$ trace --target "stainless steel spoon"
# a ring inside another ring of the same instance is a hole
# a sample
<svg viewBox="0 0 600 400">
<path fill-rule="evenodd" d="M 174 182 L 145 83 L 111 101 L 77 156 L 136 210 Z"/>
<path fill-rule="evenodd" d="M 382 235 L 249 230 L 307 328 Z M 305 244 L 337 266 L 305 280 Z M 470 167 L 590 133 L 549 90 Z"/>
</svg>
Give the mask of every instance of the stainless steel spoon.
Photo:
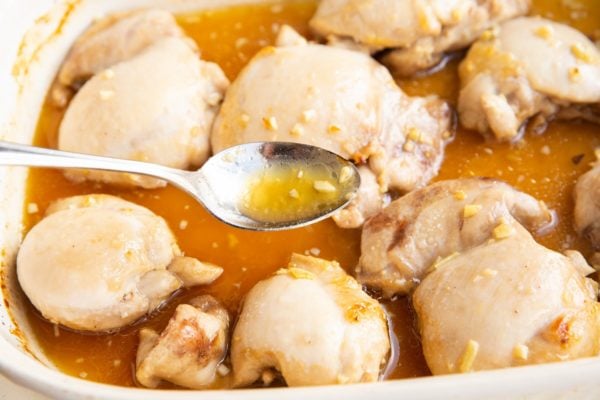
<svg viewBox="0 0 600 400">
<path fill-rule="evenodd" d="M 138 174 L 163 179 L 178 187 L 189 194 L 217 218 L 226 223 L 240 228 L 261 231 L 271 231 L 298 228 L 325 219 L 337 210 L 348 204 L 360 185 L 360 177 L 356 168 L 352 163 L 333 153 L 317 147 L 295 143 L 277 142 L 264 142 L 244 144 L 229 148 L 211 157 L 199 170 L 192 172 L 167 167 L 157 164 L 61 151 L 0 141 L 0 165 L 62 168 L 91 169 Z M 250 180 L 259 173 L 274 167 L 284 167 L 301 163 L 307 166 L 319 165 L 328 169 L 335 177 L 345 166 L 345 172 L 352 171 L 351 179 L 346 179 L 343 190 L 338 190 L 336 201 L 321 209 L 315 208 L 314 215 L 276 222 L 257 220 L 244 214 L 240 205 Z"/>
</svg>

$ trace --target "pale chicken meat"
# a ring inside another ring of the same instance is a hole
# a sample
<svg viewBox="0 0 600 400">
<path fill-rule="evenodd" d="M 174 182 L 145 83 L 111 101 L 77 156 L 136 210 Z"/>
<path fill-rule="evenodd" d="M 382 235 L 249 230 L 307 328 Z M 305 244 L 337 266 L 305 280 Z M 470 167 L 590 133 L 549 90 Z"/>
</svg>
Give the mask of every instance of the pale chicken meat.
<svg viewBox="0 0 600 400">
<path fill-rule="evenodd" d="M 457 252 L 461 252 L 484 243 L 497 232 L 501 232 L 504 226 L 499 221 L 509 222 L 515 220 L 533 231 L 539 231 L 553 224 L 553 214 L 543 203 L 524 193 L 520 192 L 503 182 L 489 179 L 474 178 L 442 181 L 408 194 L 396 200 L 365 223 L 362 234 L 360 258 L 356 273 L 358 281 L 381 292 L 386 297 L 409 293 L 422 279 L 436 262 Z"/>
<path fill-rule="evenodd" d="M 128 60 L 114 65 L 91 78 L 77 93 L 69 105 L 59 129 L 58 149 L 118 158 L 152 162 L 180 169 L 197 167 L 209 157 L 209 137 L 212 124 L 228 82 L 220 68 L 215 64 L 202 61 L 187 39 L 177 38 L 166 38 L 155 43 Z M 71 170 L 65 172 L 66 176 L 77 181 L 85 179 L 123 185 L 132 185 L 150 188 L 165 186 L 165 181 L 137 175 L 92 171 Z"/>
<path fill-rule="evenodd" d="M 211 141 L 214 152 L 239 144 L 258 141 L 284 141 L 304 143 L 324 148 L 368 167 L 375 178 L 377 185 L 364 173 L 369 190 L 379 192 L 359 195 L 353 206 L 354 210 L 346 221 L 340 213 L 337 220 L 343 226 L 357 226 L 379 207 L 371 205 L 380 201 L 381 194 L 390 190 L 405 192 L 424 185 L 438 173 L 446 143 L 451 135 L 451 111 L 448 105 L 435 97 L 408 97 L 396 84 L 387 70 L 364 53 L 309 43 L 286 26 L 279 37 L 279 47 L 267 47 L 260 51 L 241 72 L 228 91 L 213 128 Z"/>
<path fill-rule="evenodd" d="M 144 387 L 155 388 L 164 380 L 187 388 L 198 389 L 205 388 L 214 382 L 217 370 L 226 356 L 228 343 L 229 315 L 216 299 L 208 295 L 204 295 L 193 299 L 186 303 L 178 305 L 166 328 L 160 334 L 149 328 L 143 328 L 140 332 L 140 342 L 136 358 L 136 378 Z"/>
<path fill-rule="evenodd" d="M 418 319 L 424 355 L 432 374 L 458 373 L 567 360 L 598 355 L 600 348 L 600 308 L 597 299 L 597 283 L 584 276 L 594 271 L 578 252 L 571 252 L 568 257 L 550 250 L 538 244 L 524 228 L 513 221 L 513 234 L 507 237 L 490 241 L 461 253 L 439 264 L 416 289 L 412 298 Z"/>
<path fill-rule="evenodd" d="M 260 282 L 252 288 L 245 298 L 232 338 L 231 358 L 235 386 L 246 386 L 262 379 L 267 384 L 276 370 L 289 386 L 298 386 L 366 382 L 377 381 L 385 365 L 390 347 L 387 320 L 381 305 L 362 291 L 361 286 L 340 267 L 337 263 L 294 254 L 288 267 L 280 270 L 272 277 Z"/>
<path fill-rule="evenodd" d="M 578 179 L 574 192 L 575 207 L 574 214 L 574 218 L 575 226 L 578 232 L 590 240 L 595 250 L 600 252 L 600 164 L 597 163 L 593 168 Z"/>
<path fill-rule="evenodd" d="M 433 67 L 441 61 L 446 52 L 458 50 L 469 46 L 486 29 L 502 21 L 526 14 L 530 5 L 530 0 L 510 0 L 506 1 L 492 0 L 435 0 L 425 1 L 403 0 L 322 0 L 310 24 L 314 31 L 334 43 L 351 40 L 364 47 L 371 52 L 390 50 L 383 58 L 384 62 L 400 75 L 408 75 Z"/>
<path fill-rule="evenodd" d="M 113 14 L 99 20 L 89 27 L 76 41 L 64 61 L 58 74 L 57 81 L 52 93 L 54 102 L 62 106 L 66 105 L 71 92 L 80 88 L 89 78 L 113 65 L 131 58 L 135 56 L 160 39 L 167 37 L 184 37 L 183 33 L 172 14 L 166 11 L 158 9 L 149 9 Z"/>
<path fill-rule="evenodd" d="M 376 177 L 367 166 L 362 165 L 358 169 L 360 175 L 361 183 L 357 195 L 358 201 L 352 201 L 348 206 L 337 212 L 332 217 L 337 225 L 343 228 L 353 228 L 362 226 L 366 218 L 375 214 L 390 203 L 390 197 L 387 193 L 382 193 L 378 184 Z"/>
<path fill-rule="evenodd" d="M 458 107 L 460 121 L 463 126 L 502 141 L 515 140 L 519 137 L 525 122 L 531 118 L 537 128 L 544 128 L 547 121 L 553 118 L 583 118 L 600 123 L 600 114 L 596 105 L 600 102 L 600 50 L 584 35 L 572 27 L 537 17 L 522 17 L 501 24 L 498 29 L 488 31 L 473 45 L 459 69 L 461 84 Z"/>
<path fill-rule="evenodd" d="M 28 232 L 17 255 L 17 272 L 19 282 L 25 294 L 47 320 L 73 329 L 89 331 L 106 331 L 124 327 L 156 309 L 175 291 L 184 287 L 211 283 L 221 275 L 222 268 L 183 255 L 165 220 L 145 208 L 113 196 L 105 195 L 84 195 L 58 200 L 49 207 L 44 218 Z"/>
</svg>

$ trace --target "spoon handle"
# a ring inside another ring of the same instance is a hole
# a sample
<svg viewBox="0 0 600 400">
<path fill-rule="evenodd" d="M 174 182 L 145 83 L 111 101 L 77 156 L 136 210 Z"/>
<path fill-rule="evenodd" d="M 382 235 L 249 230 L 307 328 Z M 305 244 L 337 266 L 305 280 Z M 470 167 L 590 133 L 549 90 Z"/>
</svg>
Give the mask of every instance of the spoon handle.
<svg viewBox="0 0 600 400">
<path fill-rule="evenodd" d="M 150 163 L 77 153 L 49 149 L 32 146 L 0 141 L 0 165 L 11 166 L 24 166 L 37 167 L 91 169 L 138 174 L 164 179 L 180 187 L 185 184 L 185 179 L 182 180 L 184 171 Z"/>
</svg>

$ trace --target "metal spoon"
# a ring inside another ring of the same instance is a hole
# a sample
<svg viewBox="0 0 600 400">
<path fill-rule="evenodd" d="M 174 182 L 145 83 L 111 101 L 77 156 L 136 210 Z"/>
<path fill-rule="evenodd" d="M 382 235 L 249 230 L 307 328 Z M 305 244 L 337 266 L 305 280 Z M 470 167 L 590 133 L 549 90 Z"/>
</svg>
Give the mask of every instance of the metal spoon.
<svg viewBox="0 0 600 400">
<path fill-rule="evenodd" d="M 340 208 L 348 204 L 360 185 L 360 177 L 356 168 L 352 163 L 333 153 L 317 147 L 295 143 L 277 142 L 261 142 L 244 144 L 232 147 L 212 156 L 199 170 L 192 172 L 167 167 L 157 164 L 61 151 L 0 141 L 0 165 L 63 168 L 90 169 L 130 173 L 150 176 L 165 180 L 185 191 L 201 204 L 212 214 L 223 222 L 240 228 L 261 231 L 271 231 L 297 228 L 311 224 L 326 218 Z M 281 167 L 300 164 L 310 165 L 320 165 L 330 169 L 335 176 L 344 167 L 350 167 L 352 174 L 344 186 L 335 202 L 326 209 L 315 208 L 314 215 L 282 221 L 259 221 L 244 214 L 240 209 L 240 203 L 247 189 L 249 180 L 257 174 L 275 166 Z"/>
</svg>

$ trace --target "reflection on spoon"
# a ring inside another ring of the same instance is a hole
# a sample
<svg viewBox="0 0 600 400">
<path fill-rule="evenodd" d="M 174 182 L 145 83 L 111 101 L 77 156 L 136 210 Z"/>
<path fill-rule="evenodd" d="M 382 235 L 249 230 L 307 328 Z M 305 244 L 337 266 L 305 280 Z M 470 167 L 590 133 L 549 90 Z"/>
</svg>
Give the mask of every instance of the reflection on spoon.
<svg viewBox="0 0 600 400">
<path fill-rule="evenodd" d="M 94 169 L 145 175 L 163 179 L 187 192 L 217 218 L 228 224 L 245 229 L 268 231 L 297 228 L 325 219 L 352 199 L 360 185 L 360 178 L 357 170 L 352 163 L 331 152 L 312 146 L 294 143 L 270 142 L 249 143 L 229 148 L 211 157 L 198 171 L 192 172 L 175 169 L 156 164 L 60 151 L 10 143 L 0 141 L 0 165 L 11 165 L 60 168 Z"/>
</svg>

